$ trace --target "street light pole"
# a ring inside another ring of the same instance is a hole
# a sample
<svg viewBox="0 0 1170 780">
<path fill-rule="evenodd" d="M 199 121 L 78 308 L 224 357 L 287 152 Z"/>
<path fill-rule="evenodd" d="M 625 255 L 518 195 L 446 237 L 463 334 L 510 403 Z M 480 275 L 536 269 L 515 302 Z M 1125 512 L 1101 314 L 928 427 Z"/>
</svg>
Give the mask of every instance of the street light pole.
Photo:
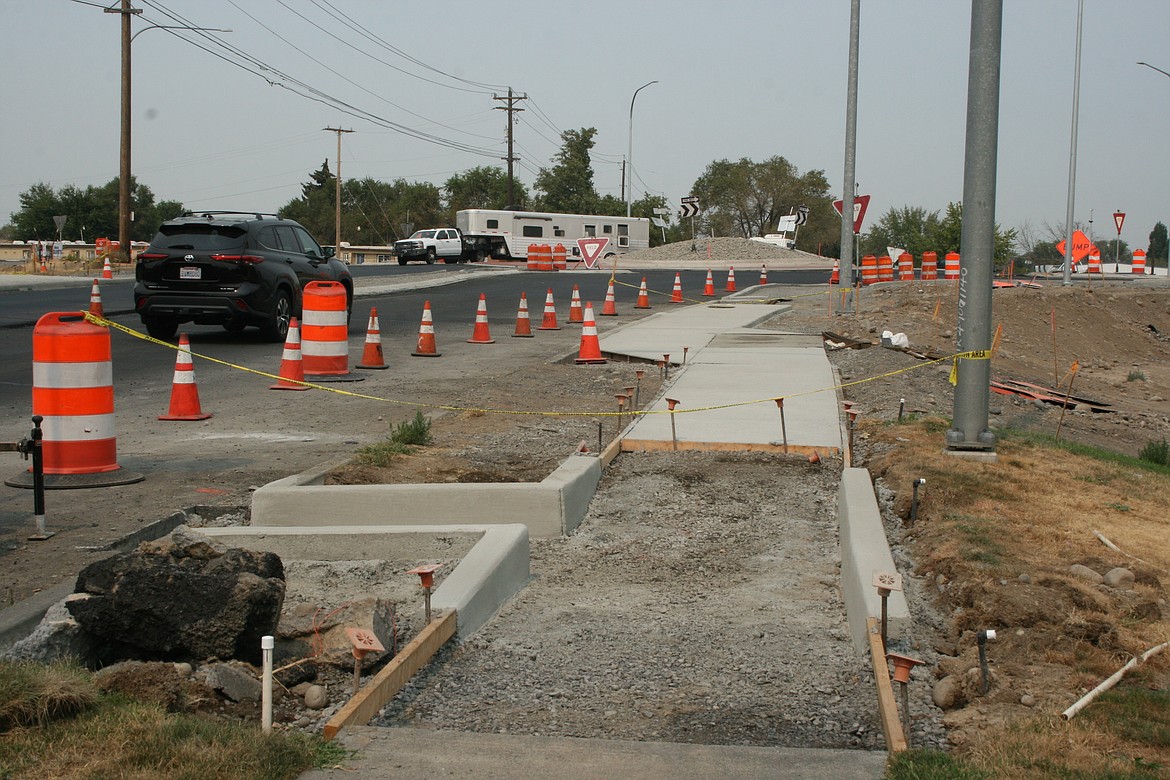
<svg viewBox="0 0 1170 780">
<path fill-rule="evenodd" d="M 1136 64 L 1150 68 L 1170 78 L 1170 73 L 1164 70 L 1143 61 L 1136 62 Z M 1167 257 L 1167 262 L 1168 274 L 1170 274 L 1170 232 L 1168 232 Z M 1153 258 L 1150 258 L 1150 271 L 1153 275 Z M 1170 231 L 1170 224 L 1168 224 L 1168 231 Z"/>
<path fill-rule="evenodd" d="M 629 128 L 628 151 L 627 160 L 629 172 L 629 179 L 626 191 L 627 218 L 631 217 L 633 186 L 633 160 L 632 156 L 633 122 L 633 116 L 634 102 L 639 91 L 651 85 L 659 82 L 655 80 L 643 85 L 634 92 L 631 99 L 629 117 Z"/>
<path fill-rule="evenodd" d="M 120 6 L 103 8 L 104 13 L 121 14 L 121 97 L 119 175 L 119 251 L 127 261 L 131 258 L 130 236 L 131 212 L 131 43 L 138 34 L 150 29 L 232 32 L 226 29 L 187 26 L 151 25 L 131 34 L 131 18 L 142 13 L 142 9 L 131 7 L 131 0 L 121 0 Z"/>
</svg>

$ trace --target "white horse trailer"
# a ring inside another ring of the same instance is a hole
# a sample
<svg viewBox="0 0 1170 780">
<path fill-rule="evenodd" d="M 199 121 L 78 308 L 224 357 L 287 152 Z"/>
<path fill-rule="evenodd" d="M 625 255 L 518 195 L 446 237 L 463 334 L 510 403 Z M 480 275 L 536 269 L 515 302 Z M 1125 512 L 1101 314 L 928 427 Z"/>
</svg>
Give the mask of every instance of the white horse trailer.
<svg viewBox="0 0 1170 780">
<path fill-rule="evenodd" d="M 498 210 L 471 209 L 458 211 L 456 215 L 456 225 L 464 237 L 465 245 L 496 258 L 526 258 L 529 244 L 563 244 L 572 256 L 579 256 L 576 239 L 592 237 L 604 237 L 610 240 L 602 255 L 606 257 L 649 249 L 650 220 L 645 218 Z"/>
</svg>

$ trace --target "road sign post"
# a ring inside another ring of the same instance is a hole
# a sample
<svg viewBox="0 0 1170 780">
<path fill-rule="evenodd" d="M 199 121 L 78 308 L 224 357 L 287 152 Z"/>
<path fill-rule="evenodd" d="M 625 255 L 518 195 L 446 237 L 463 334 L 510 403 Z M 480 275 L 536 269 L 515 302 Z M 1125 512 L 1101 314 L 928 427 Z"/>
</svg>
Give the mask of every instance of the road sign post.
<svg viewBox="0 0 1170 780">
<path fill-rule="evenodd" d="M 1120 238 L 1125 217 L 1126 216 L 1124 212 L 1116 211 L 1113 215 L 1117 232 L 1117 239 L 1115 243 L 1115 274 L 1119 272 L 1119 254 Z"/>
<path fill-rule="evenodd" d="M 696 253 L 697 249 L 695 239 L 695 217 L 699 211 L 699 199 L 695 196 L 686 196 L 681 199 L 681 208 L 680 213 L 682 218 L 691 217 L 692 233 L 692 244 L 691 251 Z"/>
</svg>

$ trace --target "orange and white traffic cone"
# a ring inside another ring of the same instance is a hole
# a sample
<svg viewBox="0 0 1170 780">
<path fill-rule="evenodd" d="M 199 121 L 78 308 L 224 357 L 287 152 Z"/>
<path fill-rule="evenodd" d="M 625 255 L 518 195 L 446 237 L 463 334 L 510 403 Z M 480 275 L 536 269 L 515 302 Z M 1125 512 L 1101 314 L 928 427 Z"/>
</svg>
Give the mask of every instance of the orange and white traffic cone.
<svg viewBox="0 0 1170 780">
<path fill-rule="evenodd" d="M 582 306 L 578 286 L 574 283 L 572 291 L 568 320 L 571 323 L 583 323 L 584 320 Z"/>
<path fill-rule="evenodd" d="M 378 319 L 376 307 L 372 307 L 369 319 L 367 333 L 361 362 L 355 367 L 361 369 L 386 369 L 389 367 L 385 364 L 380 335 L 380 324 Z"/>
<path fill-rule="evenodd" d="M 636 303 L 634 308 L 641 309 L 648 309 L 652 308 L 649 301 L 646 278 L 642 277 L 639 291 Z"/>
<path fill-rule="evenodd" d="M 104 258 L 104 263 L 101 278 L 107 280 L 112 280 L 113 278 L 111 263 L 108 255 Z"/>
<path fill-rule="evenodd" d="M 681 279 L 680 275 L 677 271 L 675 278 L 670 301 L 672 303 L 684 303 L 681 285 Z"/>
<path fill-rule="evenodd" d="M 299 324 L 297 318 L 291 317 L 282 356 L 282 360 L 279 372 L 279 381 L 268 389 L 281 390 L 306 391 L 310 389 L 307 385 L 303 384 L 304 376 L 299 330 Z"/>
<path fill-rule="evenodd" d="M 737 290 L 734 274 L 734 267 L 729 266 L 728 276 L 725 288 L 725 292 L 736 292 Z"/>
<path fill-rule="evenodd" d="M 767 273 L 767 269 L 766 264 L 762 264 L 760 276 L 759 285 L 763 286 L 768 284 Z"/>
<path fill-rule="evenodd" d="M 840 284 L 840 267 L 839 260 L 835 259 L 832 273 L 829 282 L 830 285 L 836 284 Z"/>
<path fill-rule="evenodd" d="M 712 271 L 708 269 L 703 293 L 701 294 L 705 297 L 714 297 L 715 295 Z"/>
<path fill-rule="evenodd" d="M 472 337 L 466 341 L 469 343 L 484 344 L 496 343 L 491 337 L 487 316 L 486 295 L 481 293 L 478 304 L 476 318 Z"/>
<path fill-rule="evenodd" d="M 538 329 L 541 330 L 560 330 L 557 320 L 552 289 L 548 288 L 542 322 Z"/>
<path fill-rule="evenodd" d="M 201 411 L 192 358 L 187 334 L 182 333 L 179 340 L 170 405 L 168 413 L 158 417 L 159 420 L 172 421 L 196 421 L 208 419 L 213 415 Z"/>
<path fill-rule="evenodd" d="M 416 351 L 411 353 L 412 356 L 431 357 L 438 357 L 441 353 L 437 352 L 430 304 L 429 300 L 424 302 L 424 306 L 418 338 Z"/>
<path fill-rule="evenodd" d="M 526 293 L 522 292 L 521 294 L 515 327 L 515 331 L 512 337 L 526 337 L 530 338 L 534 335 L 531 331 L 531 325 L 526 297 Z"/>
<path fill-rule="evenodd" d="M 591 302 L 586 302 L 584 310 L 584 317 L 578 358 L 574 361 L 578 364 L 603 364 L 608 361 L 602 356 Z"/>
<path fill-rule="evenodd" d="M 96 279 L 92 283 L 90 300 L 89 313 L 99 317 L 104 317 L 103 309 L 98 280 Z"/>
<path fill-rule="evenodd" d="M 609 281 L 601 316 L 617 316 L 616 303 L 613 276 Z"/>
</svg>

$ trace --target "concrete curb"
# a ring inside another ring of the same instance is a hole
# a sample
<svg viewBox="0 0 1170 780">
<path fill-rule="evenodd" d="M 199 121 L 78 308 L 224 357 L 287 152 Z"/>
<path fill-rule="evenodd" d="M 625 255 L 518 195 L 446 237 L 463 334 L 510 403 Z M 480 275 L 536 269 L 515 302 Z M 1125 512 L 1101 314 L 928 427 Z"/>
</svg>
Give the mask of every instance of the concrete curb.
<svg viewBox="0 0 1170 780">
<path fill-rule="evenodd" d="M 335 518 L 336 524 L 350 526 L 391 526 L 435 523 L 485 525 L 525 523 L 534 538 L 553 538 L 571 534 L 582 521 L 601 477 L 601 462 L 591 455 L 572 455 L 540 483 L 350 485 L 324 486 L 324 477 L 335 464 L 326 465 L 264 485 L 252 494 L 252 526 L 319 526 L 322 518 Z"/>
<path fill-rule="evenodd" d="M 530 579 L 529 532 L 523 524 L 506 525 L 312 526 L 259 527 L 245 526 L 198 529 L 202 533 L 230 545 L 277 553 L 284 560 L 319 559 L 327 552 L 327 560 L 376 559 L 380 554 L 379 545 L 391 549 L 399 557 L 415 537 L 431 538 L 442 535 L 479 535 L 480 539 L 432 593 L 432 609 L 455 609 L 458 613 L 458 637 L 464 638 L 472 634 L 492 617 L 501 606 L 524 587 Z"/>
<path fill-rule="evenodd" d="M 867 618 L 881 616 L 881 600 L 872 582 L 873 572 L 897 572 L 888 544 L 882 519 L 868 470 L 863 468 L 845 468 L 842 473 L 838 502 L 840 532 L 842 589 L 846 606 L 848 626 L 853 644 L 858 653 L 864 655 L 869 647 Z M 888 638 L 898 639 L 910 626 L 910 614 L 904 594 L 894 590 L 888 598 L 887 607 Z"/>
<path fill-rule="evenodd" d="M 0 653 L 5 652 L 15 644 L 30 635 L 53 605 L 63 600 L 74 592 L 76 577 L 65 580 L 58 584 L 33 595 L 7 608 L 0 611 Z"/>
</svg>

